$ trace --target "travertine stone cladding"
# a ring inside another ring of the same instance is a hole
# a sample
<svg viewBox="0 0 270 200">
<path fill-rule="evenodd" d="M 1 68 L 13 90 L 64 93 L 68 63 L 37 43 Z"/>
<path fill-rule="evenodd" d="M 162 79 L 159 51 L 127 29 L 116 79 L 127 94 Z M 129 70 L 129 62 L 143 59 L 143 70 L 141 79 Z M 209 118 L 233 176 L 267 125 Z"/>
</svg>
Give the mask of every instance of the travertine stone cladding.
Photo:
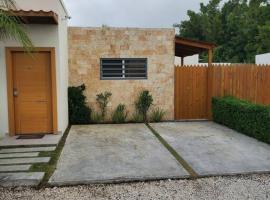
<svg viewBox="0 0 270 200">
<path fill-rule="evenodd" d="M 130 118 L 134 110 L 134 103 L 140 91 L 146 89 L 150 91 L 153 96 L 154 102 L 154 107 L 160 107 L 166 111 L 165 119 L 173 119 L 174 115 L 174 29 L 151 29 L 129 28 L 111 28 L 107 27 L 99 28 L 88 28 L 70 27 L 69 30 L 69 86 L 76 86 L 84 83 L 87 88 L 86 94 L 89 105 L 97 111 L 98 109 L 96 102 L 96 94 L 106 91 L 110 91 L 112 95 L 108 108 L 108 116 L 111 116 L 111 113 L 119 103 L 124 103 L 127 107 Z M 100 80 L 100 58 L 147 58 L 148 62 L 148 79 L 144 80 Z"/>
</svg>

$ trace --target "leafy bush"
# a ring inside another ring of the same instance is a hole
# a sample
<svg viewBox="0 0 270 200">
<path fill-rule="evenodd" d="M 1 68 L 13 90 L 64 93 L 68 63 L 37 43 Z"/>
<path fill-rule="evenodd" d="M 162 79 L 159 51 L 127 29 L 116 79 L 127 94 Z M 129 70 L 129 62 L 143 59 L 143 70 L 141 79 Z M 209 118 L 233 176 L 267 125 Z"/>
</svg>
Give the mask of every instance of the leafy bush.
<svg viewBox="0 0 270 200">
<path fill-rule="evenodd" d="M 131 121 L 136 123 L 140 123 L 144 121 L 143 118 L 142 114 L 140 114 L 137 110 L 132 116 L 132 120 Z"/>
<path fill-rule="evenodd" d="M 108 103 L 109 101 L 110 96 L 111 98 L 112 93 L 105 91 L 107 92 L 101 93 L 96 95 L 96 100 L 98 103 L 101 110 L 101 114 L 103 121 L 105 118 L 106 112 Z"/>
<path fill-rule="evenodd" d="M 115 110 L 112 115 L 112 121 L 115 123 L 124 123 L 127 117 L 127 115 L 126 108 L 124 104 L 119 104 Z"/>
<path fill-rule="evenodd" d="M 95 123 L 101 123 L 103 120 L 103 118 L 101 114 L 97 112 L 93 111 L 91 115 L 91 121 Z"/>
<path fill-rule="evenodd" d="M 157 108 L 155 109 L 151 112 L 150 119 L 152 122 L 158 122 L 162 121 L 163 118 L 166 113 L 163 109 Z"/>
<path fill-rule="evenodd" d="M 149 109 L 153 102 L 153 100 L 152 96 L 149 91 L 145 90 L 143 91 L 139 94 L 138 100 L 135 103 L 136 109 L 139 113 L 140 114 L 143 116 L 143 121 L 146 122 L 147 120 L 147 113 Z"/>
<path fill-rule="evenodd" d="M 91 113 L 91 109 L 87 106 L 86 102 L 86 98 L 84 94 L 83 93 L 85 89 L 85 85 L 83 83 L 83 85 L 76 87 L 69 87 L 68 90 L 68 99 L 69 119 L 69 123 L 72 124 L 88 124 L 92 121 L 90 119 Z"/>
<path fill-rule="evenodd" d="M 266 106 L 254 104 L 247 101 L 237 99 L 233 97 L 224 97 L 222 98 L 213 98 L 212 102 L 213 118 L 214 122 L 220 123 L 238 131 L 247 135 L 255 138 L 266 143 L 270 143 L 270 106 Z"/>
</svg>

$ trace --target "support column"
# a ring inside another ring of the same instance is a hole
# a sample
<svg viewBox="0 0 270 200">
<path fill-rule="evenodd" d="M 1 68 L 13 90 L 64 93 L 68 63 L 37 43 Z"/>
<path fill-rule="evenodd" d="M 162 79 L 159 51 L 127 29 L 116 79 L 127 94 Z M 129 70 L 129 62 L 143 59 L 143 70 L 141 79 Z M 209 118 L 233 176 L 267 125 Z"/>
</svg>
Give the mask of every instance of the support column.
<svg viewBox="0 0 270 200">
<path fill-rule="evenodd" d="M 185 65 L 184 64 L 184 57 L 181 57 L 181 66 Z"/>
<path fill-rule="evenodd" d="M 209 120 L 212 120 L 212 105 L 213 89 L 213 64 L 212 66 L 213 58 L 213 51 L 214 50 L 210 49 L 208 51 L 208 62 L 207 79 L 207 115 Z"/>
</svg>

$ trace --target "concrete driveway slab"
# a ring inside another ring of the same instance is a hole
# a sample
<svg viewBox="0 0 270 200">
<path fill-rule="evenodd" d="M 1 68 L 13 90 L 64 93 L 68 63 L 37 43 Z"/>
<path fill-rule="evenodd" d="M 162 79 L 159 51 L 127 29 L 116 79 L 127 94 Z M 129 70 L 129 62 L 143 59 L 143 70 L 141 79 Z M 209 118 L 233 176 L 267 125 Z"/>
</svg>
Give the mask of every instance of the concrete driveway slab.
<svg viewBox="0 0 270 200">
<path fill-rule="evenodd" d="M 211 122 L 169 122 L 167 123 L 154 123 L 150 125 L 176 150 L 192 167 L 200 176 L 215 175 L 240 174 L 262 172 L 270 172 L 270 145 L 263 143 L 239 133 L 224 126 Z"/>
<path fill-rule="evenodd" d="M 118 182 L 138 180 L 145 180 L 171 178 L 175 178 L 188 177 L 188 173 L 183 168 L 150 131 L 144 124 L 123 124 L 121 125 L 96 125 L 72 126 L 56 169 L 49 182 L 52 185 L 72 185 L 77 184 L 100 183 Z"/>
</svg>

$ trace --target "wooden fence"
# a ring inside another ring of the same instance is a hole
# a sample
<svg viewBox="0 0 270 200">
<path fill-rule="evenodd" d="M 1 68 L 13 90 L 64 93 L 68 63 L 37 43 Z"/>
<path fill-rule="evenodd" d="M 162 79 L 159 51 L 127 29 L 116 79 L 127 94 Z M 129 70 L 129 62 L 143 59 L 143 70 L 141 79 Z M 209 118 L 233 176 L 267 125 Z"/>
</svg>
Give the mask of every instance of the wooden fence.
<svg viewBox="0 0 270 200">
<path fill-rule="evenodd" d="M 243 99 L 249 100 L 255 103 L 267 105 L 270 105 L 270 65 L 239 64 L 235 64 L 231 65 L 214 65 L 210 67 L 198 65 L 199 66 L 175 66 L 175 119 L 209 119 L 209 113 L 211 113 L 209 103 L 212 96 L 218 96 L 231 95 Z"/>
</svg>

